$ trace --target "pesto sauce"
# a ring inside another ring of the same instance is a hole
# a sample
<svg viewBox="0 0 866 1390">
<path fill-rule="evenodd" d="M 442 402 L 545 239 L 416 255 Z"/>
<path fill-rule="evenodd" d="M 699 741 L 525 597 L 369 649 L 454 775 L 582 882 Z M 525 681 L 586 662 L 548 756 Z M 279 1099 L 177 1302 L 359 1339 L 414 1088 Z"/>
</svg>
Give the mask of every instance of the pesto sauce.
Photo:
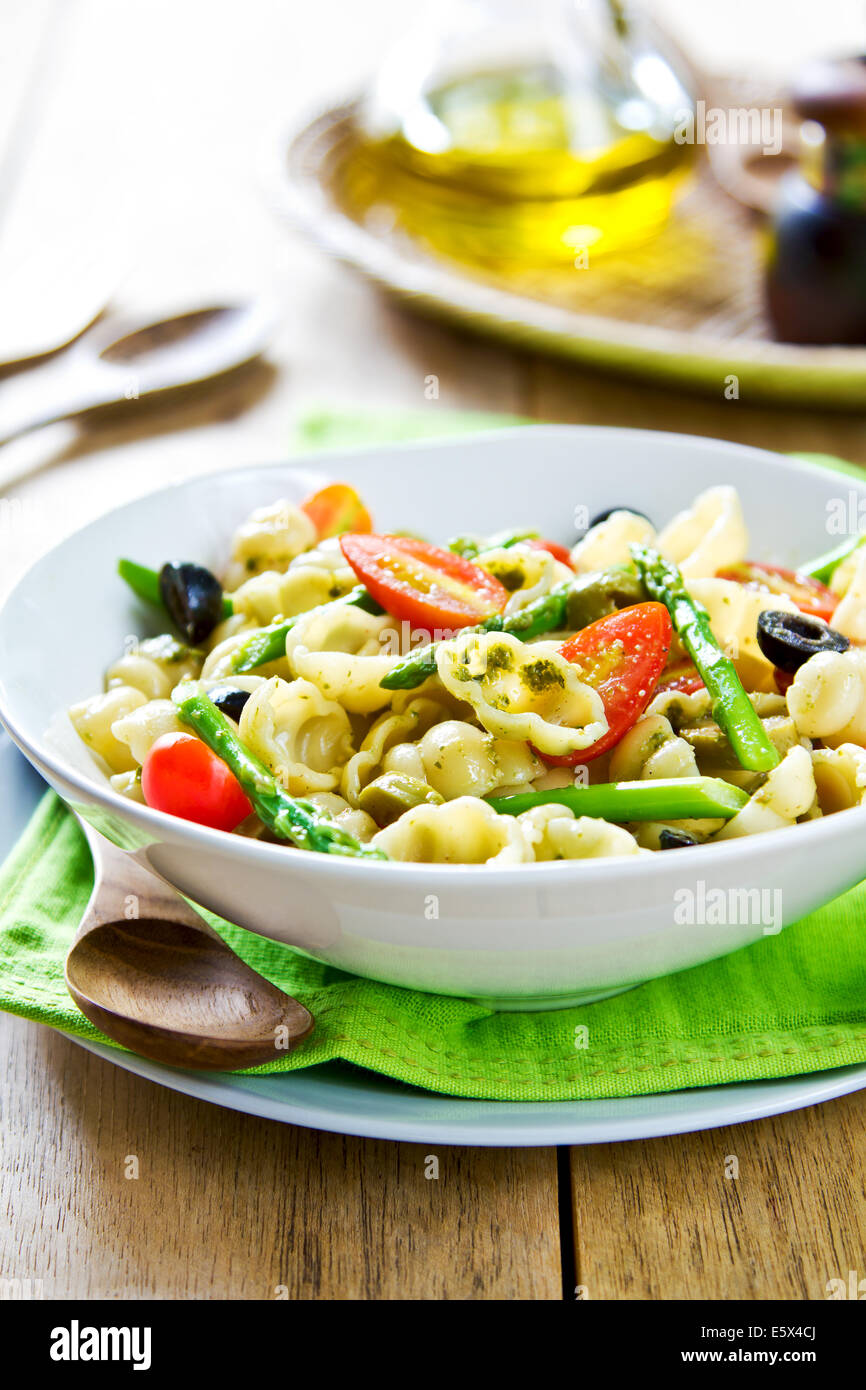
<svg viewBox="0 0 866 1390">
<path fill-rule="evenodd" d="M 524 663 L 520 669 L 520 680 L 535 694 L 541 693 L 555 686 L 564 688 L 565 680 L 562 673 L 549 658 L 540 658 L 534 661 Z"/>
</svg>

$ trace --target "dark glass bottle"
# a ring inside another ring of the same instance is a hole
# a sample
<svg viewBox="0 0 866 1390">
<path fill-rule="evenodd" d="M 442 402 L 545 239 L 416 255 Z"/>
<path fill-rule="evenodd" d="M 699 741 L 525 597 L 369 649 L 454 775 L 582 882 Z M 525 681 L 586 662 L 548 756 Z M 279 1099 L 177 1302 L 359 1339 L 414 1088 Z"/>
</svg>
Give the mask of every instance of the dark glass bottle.
<svg viewBox="0 0 866 1390">
<path fill-rule="evenodd" d="M 774 220 L 766 281 L 767 308 L 777 338 L 794 343 L 836 345 L 866 344 L 866 57 L 816 63 L 804 70 L 793 91 L 794 107 L 802 118 L 802 168 L 784 177 Z"/>
</svg>

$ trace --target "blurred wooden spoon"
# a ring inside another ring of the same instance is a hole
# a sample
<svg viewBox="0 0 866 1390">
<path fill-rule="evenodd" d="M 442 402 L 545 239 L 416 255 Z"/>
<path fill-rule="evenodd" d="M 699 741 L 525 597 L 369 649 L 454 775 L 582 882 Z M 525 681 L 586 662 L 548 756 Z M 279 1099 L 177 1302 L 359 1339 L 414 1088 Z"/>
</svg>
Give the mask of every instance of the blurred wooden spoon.
<svg viewBox="0 0 866 1390">
<path fill-rule="evenodd" d="M 0 445 L 31 430 L 98 408 L 213 379 L 256 358 L 270 342 L 276 323 L 274 311 L 260 301 L 204 307 L 141 326 L 103 320 L 64 353 L 41 366 L 8 379 L 0 387 Z"/>
<path fill-rule="evenodd" d="M 306 1008 L 248 967 L 178 893 L 80 820 L 94 858 L 94 889 L 65 964 L 66 986 L 79 1009 L 105 1034 L 141 1056 L 187 1069 L 234 1070 L 264 1063 L 293 1047 L 313 1030 L 314 1019 Z"/>
</svg>

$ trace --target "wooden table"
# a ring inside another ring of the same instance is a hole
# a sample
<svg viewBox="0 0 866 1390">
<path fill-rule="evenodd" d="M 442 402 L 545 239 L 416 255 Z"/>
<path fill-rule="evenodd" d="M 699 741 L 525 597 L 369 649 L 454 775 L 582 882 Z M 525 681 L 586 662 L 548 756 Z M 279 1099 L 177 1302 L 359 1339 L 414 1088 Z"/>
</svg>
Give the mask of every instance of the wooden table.
<svg viewBox="0 0 866 1390">
<path fill-rule="evenodd" d="M 776 1119 L 679 1138 L 561 1151 L 439 1148 L 440 1180 L 424 1178 L 426 1146 L 364 1141 L 281 1126 L 189 1100 L 120 1071 L 44 1028 L 3 1017 L 0 1040 L 7 1062 L 3 1076 L 0 1277 L 43 1279 L 46 1297 L 219 1299 L 324 1298 L 572 1299 L 578 1284 L 593 1298 L 823 1298 L 826 1280 L 864 1267 L 864 1095 Z M 5 450 L 3 462 L 40 463 L 42 470 L 9 493 L 31 503 L 4 537 L 1 578 L 6 584 L 33 552 L 99 510 L 178 475 L 282 456 L 297 412 L 318 404 L 507 410 L 546 420 L 625 424 L 700 433 L 781 449 L 829 450 L 866 464 L 866 419 L 769 409 L 750 402 L 746 382 L 739 401 L 696 398 L 618 381 L 502 349 L 405 316 L 351 276 L 291 239 L 268 211 L 256 185 L 255 161 L 266 136 L 296 108 L 357 83 L 400 5 L 393 0 L 359 6 L 328 0 L 304 7 L 264 0 L 244 5 L 95 0 L 5 0 L 0 29 L 0 278 L 15 271 L 2 249 L 12 231 L 37 251 L 75 258 L 110 206 L 125 216 L 128 273 L 116 297 L 119 307 L 148 312 L 183 292 L 190 301 L 237 282 L 278 293 L 286 310 L 271 364 L 251 367 L 216 391 L 152 410 L 133 400 L 97 426 L 56 426 Z M 426 400 L 424 382 L 438 375 L 439 400 Z M 129 1154 L 139 1157 L 139 1179 L 124 1177 Z M 739 1159 L 739 1179 L 725 1179 L 727 1156 Z"/>
</svg>

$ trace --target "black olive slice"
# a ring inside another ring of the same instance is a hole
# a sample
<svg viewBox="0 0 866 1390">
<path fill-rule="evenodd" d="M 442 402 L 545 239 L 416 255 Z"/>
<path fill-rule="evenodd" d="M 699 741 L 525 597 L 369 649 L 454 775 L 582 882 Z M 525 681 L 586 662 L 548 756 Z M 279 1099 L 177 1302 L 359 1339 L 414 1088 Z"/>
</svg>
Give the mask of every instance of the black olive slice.
<svg viewBox="0 0 866 1390">
<path fill-rule="evenodd" d="M 224 687 L 211 693 L 212 702 L 227 717 L 238 723 L 244 707 L 251 693 L 235 687 Z"/>
<path fill-rule="evenodd" d="M 681 847 L 687 847 L 696 845 L 700 842 L 695 837 L 684 831 L 668 827 L 664 827 L 659 834 L 659 843 L 661 851 Z"/>
<path fill-rule="evenodd" d="M 645 513 L 631 506 L 619 505 L 607 509 L 600 512 L 593 517 L 589 523 L 589 530 L 609 519 L 612 514 L 619 511 L 626 511 L 638 516 L 643 517 L 650 525 L 654 524 L 651 519 Z"/>
<path fill-rule="evenodd" d="M 160 592 L 164 604 L 175 625 L 191 644 L 196 645 L 209 635 L 221 620 L 223 613 L 223 590 L 217 578 L 205 567 L 187 562 L 169 562 L 162 566 L 159 577 Z"/>
<path fill-rule="evenodd" d="M 821 652 L 843 652 L 850 647 L 849 639 L 818 618 L 802 613 L 768 610 L 759 614 L 757 624 L 757 638 L 761 651 L 774 666 L 786 672 L 794 672 L 813 656 Z"/>
</svg>

